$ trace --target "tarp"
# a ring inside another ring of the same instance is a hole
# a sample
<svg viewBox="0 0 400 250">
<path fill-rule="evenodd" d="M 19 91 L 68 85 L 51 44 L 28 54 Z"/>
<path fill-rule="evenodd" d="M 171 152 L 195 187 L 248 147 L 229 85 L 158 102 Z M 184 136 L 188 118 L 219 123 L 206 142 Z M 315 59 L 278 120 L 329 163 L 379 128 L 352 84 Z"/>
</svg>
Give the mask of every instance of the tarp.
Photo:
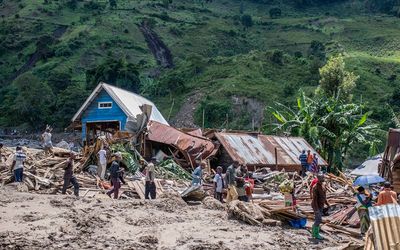
<svg viewBox="0 0 400 250">
<path fill-rule="evenodd" d="M 382 161 L 382 159 L 383 153 L 382 153 L 370 158 L 355 169 L 351 172 L 351 175 L 359 176 L 372 175 L 379 175 L 378 169 L 379 165 Z"/>
</svg>

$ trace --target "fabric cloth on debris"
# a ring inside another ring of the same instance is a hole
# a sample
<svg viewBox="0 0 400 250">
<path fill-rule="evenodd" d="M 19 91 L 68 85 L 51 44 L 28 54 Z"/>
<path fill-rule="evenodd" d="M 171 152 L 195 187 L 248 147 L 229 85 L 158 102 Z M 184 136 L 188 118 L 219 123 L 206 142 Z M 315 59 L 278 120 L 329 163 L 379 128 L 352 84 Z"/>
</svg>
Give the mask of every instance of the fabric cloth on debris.
<svg viewBox="0 0 400 250">
<path fill-rule="evenodd" d="M 50 148 L 52 147 L 52 142 L 51 137 L 52 139 L 52 134 L 49 132 L 44 132 L 42 135 L 44 143 L 44 145 L 42 146 Z"/>
<path fill-rule="evenodd" d="M 151 196 L 151 199 L 156 199 L 156 186 L 154 182 L 146 181 L 145 186 L 145 199 L 150 199 Z"/>
<path fill-rule="evenodd" d="M 203 172 L 202 168 L 200 167 L 202 166 L 199 166 L 193 171 L 192 176 L 193 180 L 192 181 L 192 185 L 199 185 L 201 184 L 201 180 Z"/>
<path fill-rule="evenodd" d="M 145 179 L 146 181 L 150 181 L 154 182 L 155 174 L 154 175 L 155 169 L 155 167 L 153 163 L 149 163 L 146 167 L 146 174 Z"/>
<path fill-rule="evenodd" d="M 224 183 L 222 175 L 217 173 L 214 177 L 213 181 L 214 181 L 215 184 L 216 182 L 216 188 L 215 192 L 222 192 L 224 185 Z"/>
<path fill-rule="evenodd" d="M 74 188 L 74 194 L 75 196 L 79 196 L 79 184 L 75 176 L 67 177 L 64 176 L 64 182 L 62 190 L 62 194 L 66 194 L 66 190 L 67 190 L 70 184 L 72 184 Z"/>
<path fill-rule="evenodd" d="M 19 168 L 14 170 L 14 174 L 15 182 L 22 182 L 23 180 L 23 168 Z"/>
<path fill-rule="evenodd" d="M 26 155 L 21 151 L 20 150 L 16 152 L 14 156 L 13 161 L 15 161 L 15 164 L 13 169 L 15 170 L 21 168 L 23 168 L 25 159 L 26 159 Z"/>
<path fill-rule="evenodd" d="M 384 190 L 380 192 L 378 196 L 377 205 L 382 205 L 394 203 L 397 203 L 397 195 L 393 190 L 392 192 L 389 188 L 385 188 Z"/>
</svg>

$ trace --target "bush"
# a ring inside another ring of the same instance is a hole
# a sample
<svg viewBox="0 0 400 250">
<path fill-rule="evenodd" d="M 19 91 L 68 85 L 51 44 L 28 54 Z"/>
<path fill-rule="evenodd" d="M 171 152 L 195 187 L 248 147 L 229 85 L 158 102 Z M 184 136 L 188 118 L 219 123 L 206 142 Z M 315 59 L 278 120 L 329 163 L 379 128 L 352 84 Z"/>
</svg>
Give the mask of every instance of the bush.
<svg viewBox="0 0 400 250">
<path fill-rule="evenodd" d="M 283 51 L 279 50 L 275 50 L 272 54 L 271 59 L 271 61 L 279 65 L 283 65 L 284 64 L 284 60 L 283 55 L 284 55 Z"/>
<path fill-rule="evenodd" d="M 67 46 L 62 46 L 58 47 L 55 51 L 55 55 L 58 57 L 62 57 L 63 56 L 67 57 L 72 55 L 73 53 L 71 49 Z"/>
<path fill-rule="evenodd" d="M 246 14 L 241 17 L 241 21 L 242 25 L 246 27 L 247 28 L 253 26 L 253 21 L 251 16 Z"/>
<path fill-rule="evenodd" d="M 281 15 L 282 13 L 280 8 L 271 8 L 269 11 L 269 13 L 270 17 L 274 19 L 277 18 L 281 17 Z"/>
<path fill-rule="evenodd" d="M 203 121 L 203 109 L 204 111 L 204 124 L 206 128 L 216 128 L 221 127 L 226 120 L 226 116 L 232 117 L 231 111 L 232 113 L 231 105 L 228 101 L 212 100 L 207 96 L 203 101 L 201 101 L 195 113 L 195 123 L 201 126 Z"/>
</svg>

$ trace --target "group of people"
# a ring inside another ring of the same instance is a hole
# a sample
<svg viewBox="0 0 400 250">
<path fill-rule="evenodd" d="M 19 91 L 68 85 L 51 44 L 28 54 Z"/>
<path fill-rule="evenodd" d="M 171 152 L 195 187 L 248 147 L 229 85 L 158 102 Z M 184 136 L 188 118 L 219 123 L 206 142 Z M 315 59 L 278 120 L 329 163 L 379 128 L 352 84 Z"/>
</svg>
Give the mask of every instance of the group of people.
<svg viewBox="0 0 400 250">
<path fill-rule="evenodd" d="M 356 206 L 357 210 L 360 220 L 360 232 L 362 236 L 367 232 L 370 226 L 370 220 L 369 215 L 368 208 L 374 206 L 379 206 L 389 204 L 398 204 L 398 200 L 396 192 L 392 190 L 393 188 L 389 182 L 385 182 L 382 191 L 380 191 L 376 199 L 374 201 L 373 195 L 369 192 L 363 187 L 361 186 L 357 188 L 357 192 L 355 195 L 357 203 Z"/>
<path fill-rule="evenodd" d="M 240 165 L 238 161 L 235 161 L 227 168 L 225 176 L 222 175 L 223 169 L 220 165 L 216 168 L 216 172 L 213 179 L 214 185 L 214 197 L 221 202 L 223 202 L 223 193 L 226 188 L 227 194 L 226 201 L 229 202 L 237 199 L 246 202 L 250 201 L 252 194 L 252 190 L 254 186 L 254 182 L 251 178 L 251 176 L 246 166 L 244 165 Z M 197 168 L 193 171 L 192 176 L 192 185 L 194 186 L 202 184 L 203 171 L 207 165 L 206 162 L 201 162 Z"/>
<path fill-rule="evenodd" d="M 301 176 L 303 177 L 305 176 L 307 171 L 312 172 L 316 174 L 316 173 L 320 172 L 318 157 L 316 153 L 311 153 L 311 150 L 307 150 L 307 152 L 306 154 L 306 150 L 303 150 L 299 157 L 299 158 L 301 165 Z"/>
</svg>

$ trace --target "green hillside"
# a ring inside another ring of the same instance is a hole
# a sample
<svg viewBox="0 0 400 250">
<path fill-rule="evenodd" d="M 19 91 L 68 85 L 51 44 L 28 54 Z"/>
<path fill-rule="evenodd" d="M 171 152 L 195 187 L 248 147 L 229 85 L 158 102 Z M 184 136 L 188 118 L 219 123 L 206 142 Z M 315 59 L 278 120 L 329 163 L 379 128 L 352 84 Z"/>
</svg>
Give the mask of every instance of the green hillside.
<svg viewBox="0 0 400 250">
<path fill-rule="evenodd" d="M 295 97 L 301 88 L 311 95 L 319 81 L 318 70 L 332 54 L 343 53 L 346 58 L 346 69 L 360 75 L 353 100 L 366 102 L 366 108 L 373 111 L 373 118 L 381 122 L 383 130 L 391 125 L 391 116 L 388 104 L 398 111 L 399 84 L 400 42 L 400 22 L 393 10 L 397 1 L 386 1 L 390 8 L 386 9 L 372 1 L 343 1 L 328 4 L 316 1 L 232 0 L 219 1 L 185 0 L 136 1 L 120 0 L 112 1 L 80 0 L 32 0 L 4 1 L 0 2 L 1 9 L 0 44 L 0 127 L 40 128 L 47 122 L 59 127 L 67 127 L 70 118 L 100 79 L 138 92 L 152 99 L 166 116 L 177 125 L 187 126 L 193 123 L 201 126 L 204 111 L 205 127 L 226 127 L 234 129 L 248 129 L 261 127 L 271 121 L 271 117 L 263 112 L 264 107 L 278 101 L 290 105 L 295 103 Z M 271 17 L 270 13 L 273 8 L 281 10 Z M 155 49 L 149 46 L 153 41 Z"/>
</svg>

